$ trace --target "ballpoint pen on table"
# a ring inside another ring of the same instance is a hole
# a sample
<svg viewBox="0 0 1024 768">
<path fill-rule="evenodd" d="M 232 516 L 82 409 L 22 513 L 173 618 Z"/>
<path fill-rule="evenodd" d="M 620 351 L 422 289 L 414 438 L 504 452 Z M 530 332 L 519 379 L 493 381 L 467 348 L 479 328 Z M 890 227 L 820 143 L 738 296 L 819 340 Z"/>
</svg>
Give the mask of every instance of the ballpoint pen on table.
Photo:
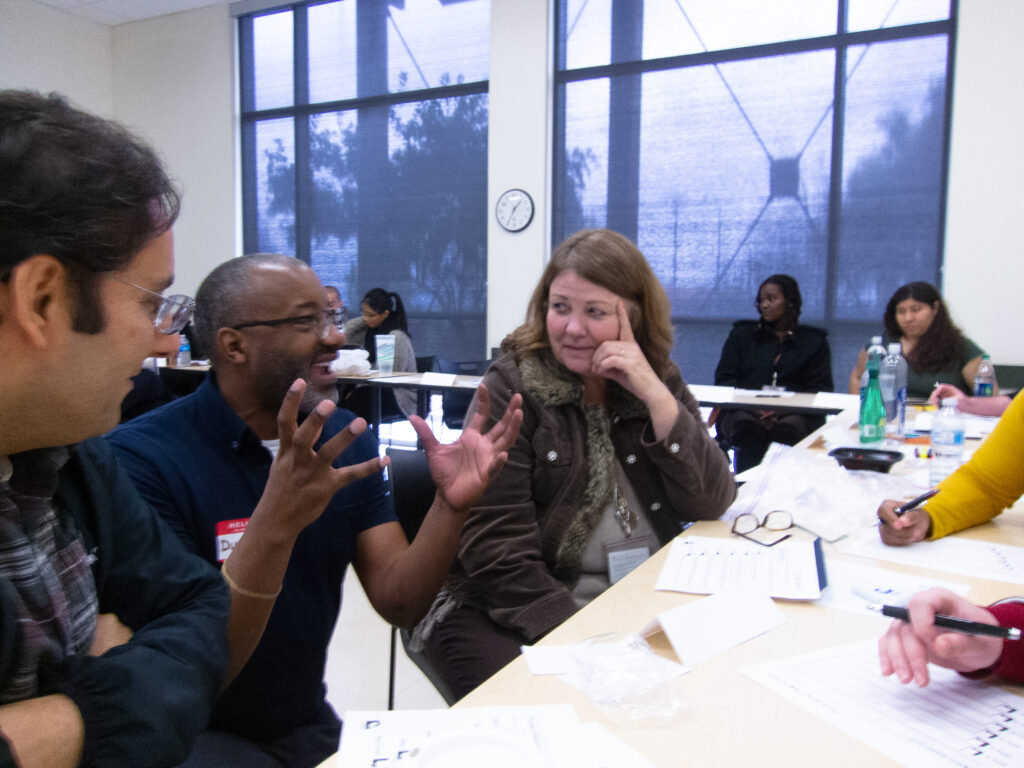
<svg viewBox="0 0 1024 768">
<path fill-rule="evenodd" d="M 934 619 L 935 626 L 961 633 L 971 635 L 980 635 L 996 637 L 1005 640 L 1021 640 L 1022 634 L 1019 628 L 1001 626 L 961 619 L 941 614 L 935 614 Z M 888 617 L 909 622 L 909 612 L 907 608 L 897 606 L 883 605 L 881 609 L 882 614 Z"/>
<path fill-rule="evenodd" d="M 908 511 L 917 507 L 921 504 L 934 496 L 938 493 L 938 488 L 934 489 L 931 489 L 917 497 L 897 507 L 893 511 L 897 517 L 901 516 Z"/>
</svg>

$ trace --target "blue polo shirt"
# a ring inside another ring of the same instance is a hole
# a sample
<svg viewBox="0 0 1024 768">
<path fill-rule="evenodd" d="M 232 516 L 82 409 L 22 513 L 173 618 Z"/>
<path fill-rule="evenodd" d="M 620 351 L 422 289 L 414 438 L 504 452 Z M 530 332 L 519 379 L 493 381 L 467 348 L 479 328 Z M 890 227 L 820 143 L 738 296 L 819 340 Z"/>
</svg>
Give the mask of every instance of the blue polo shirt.
<svg viewBox="0 0 1024 768">
<path fill-rule="evenodd" d="M 324 717 L 324 670 L 328 645 L 341 605 L 342 580 L 355 555 L 358 533 L 396 518 L 380 472 L 352 483 L 336 493 L 322 515 L 299 535 L 277 600 L 260 643 L 245 667 L 224 693 L 215 709 L 210 726 L 260 742 L 275 739 L 298 727 Z M 248 518 L 262 495 L 272 461 L 269 451 L 220 395 L 213 372 L 194 393 L 121 425 L 106 437 L 146 501 L 169 523 L 188 548 L 212 563 L 218 563 L 218 523 L 224 533 L 232 521 Z M 335 466 L 356 464 L 378 456 L 376 439 L 367 430 L 336 459 Z M 338 433 L 355 417 L 348 411 L 338 410 L 326 421 L 320 443 Z"/>
</svg>

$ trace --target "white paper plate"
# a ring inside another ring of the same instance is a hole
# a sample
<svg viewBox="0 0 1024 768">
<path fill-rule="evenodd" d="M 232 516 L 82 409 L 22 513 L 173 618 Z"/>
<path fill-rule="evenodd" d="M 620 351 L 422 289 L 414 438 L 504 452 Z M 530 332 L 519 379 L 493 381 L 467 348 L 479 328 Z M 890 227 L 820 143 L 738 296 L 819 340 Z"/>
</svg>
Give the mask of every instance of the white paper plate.
<svg viewBox="0 0 1024 768">
<path fill-rule="evenodd" d="M 547 764 L 535 745 L 525 741 L 525 737 L 516 737 L 504 731 L 482 728 L 456 730 L 432 737 L 419 749 L 414 765 L 418 768 L 494 768 L 536 768 Z"/>
</svg>

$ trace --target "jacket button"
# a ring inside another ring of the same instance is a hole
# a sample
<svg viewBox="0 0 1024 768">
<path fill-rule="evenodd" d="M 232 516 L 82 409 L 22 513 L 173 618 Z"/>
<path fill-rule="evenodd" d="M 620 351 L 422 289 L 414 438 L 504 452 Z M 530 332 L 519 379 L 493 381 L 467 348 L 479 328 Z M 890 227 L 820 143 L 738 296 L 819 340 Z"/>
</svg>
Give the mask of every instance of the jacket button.
<svg viewBox="0 0 1024 768">
<path fill-rule="evenodd" d="M 669 452 L 674 454 L 678 453 L 680 449 L 680 445 L 676 442 L 672 442 L 668 447 Z"/>
<path fill-rule="evenodd" d="M 549 462 L 555 462 L 558 458 L 558 453 L 554 450 L 550 450 L 546 455 L 546 460 Z"/>
<path fill-rule="evenodd" d="M 660 510 L 661 506 L 660 502 L 655 502 L 650 505 L 650 509 L 652 512 L 656 512 Z"/>
<path fill-rule="evenodd" d="M 232 449 L 237 451 L 239 448 L 239 442 L 237 441 L 232 441 L 231 445 Z"/>
<path fill-rule="evenodd" d="M 626 462 L 631 465 L 636 463 L 637 459 L 636 455 L 634 454 L 630 454 L 626 456 Z"/>
<path fill-rule="evenodd" d="M 613 417 L 612 423 L 617 424 L 621 422 L 621 415 L 617 414 Z"/>
</svg>

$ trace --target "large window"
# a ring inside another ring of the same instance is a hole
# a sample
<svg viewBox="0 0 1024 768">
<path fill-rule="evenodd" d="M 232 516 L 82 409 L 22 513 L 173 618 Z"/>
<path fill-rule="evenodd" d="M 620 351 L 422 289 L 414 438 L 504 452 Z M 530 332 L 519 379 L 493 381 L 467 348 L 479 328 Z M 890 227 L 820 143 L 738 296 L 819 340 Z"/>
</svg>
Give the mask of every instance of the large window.
<svg viewBox="0 0 1024 768">
<path fill-rule="evenodd" d="M 242 121 L 244 248 L 247 252 L 270 251 L 291 254 L 310 263 L 325 284 L 339 285 L 346 304 L 358 313 L 358 300 L 374 286 L 400 293 L 410 317 L 410 330 L 417 353 L 453 359 L 476 359 L 485 347 L 486 277 L 486 181 L 490 8 L 488 0 L 345 0 L 291 4 L 287 8 L 239 18 Z"/>
<path fill-rule="evenodd" d="M 690 382 L 709 382 L 733 320 L 757 317 L 752 304 L 760 281 L 774 272 L 790 273 L 799 281 L 804 301 L 802 321 L 830 330 L 836 388 L 844 392 L 858 350 L 880 327 L 885 304 L 896 287 L 911 280 L 938 282 L 942 254 L 951 62 L 956 5 L 943 0 L 558 0 L 557 35 L 554 238 L 557 242 L 580 227 L 606 226 L 634 238 L 672 299 L 676 341 L 675 359 Z"/>
</svg>

